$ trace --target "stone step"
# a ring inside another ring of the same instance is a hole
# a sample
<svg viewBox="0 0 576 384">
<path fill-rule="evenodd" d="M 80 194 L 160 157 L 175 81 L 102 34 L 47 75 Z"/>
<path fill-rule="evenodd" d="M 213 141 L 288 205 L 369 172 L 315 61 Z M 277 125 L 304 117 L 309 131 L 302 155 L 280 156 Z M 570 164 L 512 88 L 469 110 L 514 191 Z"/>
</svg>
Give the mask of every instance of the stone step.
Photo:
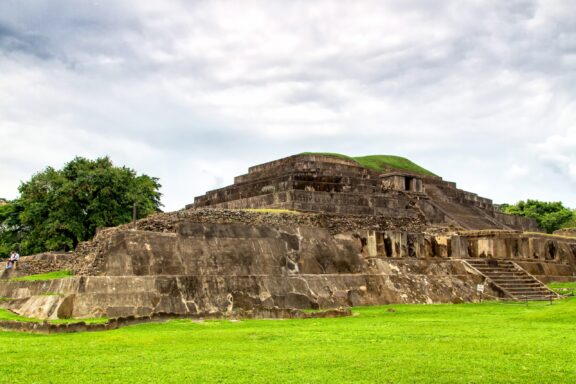
<svg viewBox="0 0 576 384">
<path fill-rule="evenodd" d="M 492 280 L 492 282 L 504 288 L 509 287 L 519 286 L 526 287 L 532 287 L 532 288 L 536 287 L 540 287 L 542 285 L 531 284 L 534 282 L 532 281 L 513 281 L 515 282 L 509 281 L 504 281 Z"/>
<path fill-rule="evenodd" d="M 489 273 L 485 273 L 483 274 L 491 278 L 506 279 L 512 279 L 523 278 L 527 275 L 526 274 L 520 273 L 513 273 L 515 274 L 509 273 L 505 273 L 507 274 L 501 273 L 493 273 L 495 274 Z"/>
<path fill-rule="evenodd" d="M 508 291 L 506 292 L 524 294 L 524 293 L 528 294 L 537 293 L 542 294 L 540 293 L 545 293 L 548 291 L 544 289 L 519 288 L 516 288 L 512 289 L 505 289 Z"/>
<path fill-rule="evenodd" d="M 510 289 L 518 287 L 519 288 L 539 288 L 543 287 L 539 284 L 534 282 L 529 282 L 524 284 L 516 283 L 499 283 L 498 285 L 502 287 L 507 289 L 510 288 Z"/>
<path fill-rule="evenodd" d="M 486 261 L 480 261 L 476 260 L 476 261 L 469 259 L 465 261 L 476 268 L 491 270 L 518 270 L 517 266 L 513 262 L 509 261 L 510 262 L 495 261 L 494 264 L 490 263 Z"/>
<path fill-rule="evenodd" d="M 540 293 L 545 292 L 543 293 L 547 293 L 550 291 L 543 289 L 528 289 L 524 290 L 520 289 L 507 289 L 508 292 L 515 292 L 524 294 L 524 293 L 528 294 L 535 293 Z"/>
<path fill-rule="evenodd" d="M 474 267 L 480 271 L 488 273 L 522 273 L 522 272 L 515 269 L 498 269 L 483 267 Z"/>
<path fill-rule="evenodd" d="M 516 286 L 514 285 L 525 287 L 540 287 L 543 285 L 536 281 L 502 281 L 504 282 L 500 282 L 497 284 L 504 286 Z"/>
<path fill-rule="evenodd" d="M 494 280 L 505 281 L 507 280 L 512 281 L 520 281 L 524 280 L 529 281 L 536 281 L 528 275 L 496 275 L 484 274 Z"/>
<path fill-rule="evenodd" d="M 532 280 L 525 279 L 523 280 L 504 280 L 494 281 L 500 284 L 507 286 L 510 286 L 517 285 L 525 287 L 543 287 L 545 286 L 536 280 Z"/>
<path fill-rule="evenodd" d="M 487 276 L 502 279 L 509 279 L 526 278 L 532 280 L 534 279 L 529 275 L 525 273 L 507 274 L 492 274 L 484 272 L 482 273 L 486 275 Z"/>
<path fill-rule="evenodd" d="M 520 285 L 527 286 L 525 285 L 543 286 L 543 284 L 538 281 L 534 279 L 531 279 L 524 277 L 520 279 L 497 279 L 499 283 L 504 284 L 516 285 Z"/>
<path fill-rule="evenodd" d="M 466 260 L 470 263 L 481 263 L 486 265 L 490 262 L 495 262 L 499 264 L 500 265 L 513 265 L 513 263 L 512 262 L 508 260 L 498 259 L 475 258 L 471 258 Z"/>
<path fill-rule="evenodd" d="M 481 271 L 485 271 L 491 273 L 504 273 L 517 272 L 517 270 L 513 269 L 507 269 L 499 268 L 499 269 L 484 267 L 474 267 L 477 269 Z"/>
<path fill-rule="evenodd" d="M 494 281 L 505 282 L 514 282 L 518 283 L 523 282 L 534 282 L 534 280 L 525 276 L 491 276 L 486 274 L 487 277 Z"/>
<path fill-rule="evenodd" d="M 476 266 L 475 268 L 479 270 L 485 271 L 496 272 L 512 272 L 517 271 L 516 269 L 512 268 L 494 268 L 482 266 Z"/>
<path fill-rule="evenodd" d="M 513 278 L 507 278 L 501 277 L 503 278 L 496 277 L 492 277 L 488 276 L 491 280 L 497 283 L 518 283 L 516 284 L 525 283 L 530 283 L 535 282 L 534 280 L 526 277 L 520 277 L 512 279 Z"/>
<path fill-rule="evenodd" d="M 513 286 L 509 285 L 500 285 L 501 287 L 509 289 L 517 289 L 536 290 L 544 290 L 548 291 L 548 288 L 542 286 L 528 285 L 517 285 Z"/>
<path fill-rule="evenodd" d="M 505 262 L 497 261 L 499 262 L 490 263 L 486 261 L 475 261 L 472 259 L 467 259 L 468 263 L 479 267 L 494 268 L 514 268 L 514 264 L 511 262 Z"/>
<path fill-rule="evenodd" d="M 514 300 L 528 300 L 532 301 L 541 300 L 549 300 L 557 296 L 536 279 L 510 261 L 492 261 L 492 265 L 486 260 L 467 260 L 468 264 L 472 266 L 489 279 L 498 287 L 506 292 Z"/>
</svg>

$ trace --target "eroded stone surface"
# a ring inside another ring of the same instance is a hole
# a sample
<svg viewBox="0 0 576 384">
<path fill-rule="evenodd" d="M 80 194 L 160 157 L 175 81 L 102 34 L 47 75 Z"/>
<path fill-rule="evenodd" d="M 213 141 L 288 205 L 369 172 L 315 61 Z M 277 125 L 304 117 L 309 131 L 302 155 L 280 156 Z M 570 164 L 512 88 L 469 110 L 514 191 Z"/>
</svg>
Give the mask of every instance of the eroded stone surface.
<svg viewBox="0 0 576 384">
<path fill-rule="evenodd" d="M 562 228 L 564 229 L 560 229 L 554 232 L 555 235 L 565 236 L 572 237 L 576 237 L 576 228 Z"/>
<path fill-rule="evenodd" d="M 97 271 L 94 275 L 38 282 L 0 281 L 0 297 L 13 298 L 1 304 L 21 314 L 44 318 L 118 316 L 147 316 L 157 313 L 194 314 L 203 313 L 229 313 L 256 308 L 291 308 L 310 309 L 394 303 L 428 303 L 473 301 L 479 299 L 475 285 L 484 281 L 483 277 L 466 267 L 462 260 L 473 258 L 509 257 L 535 276 L 573 279 L 576 256 L 576 242 L 566 238 L 514 232 L 483 231 L 433 234 L 390 231 L 357 230 L 332 235 L 328 229 L 301 225 L 263 226 L 233 223 L 215 224 L 180 221 L 171 232 L 117 230 L 100 233 L 104 244 L 88 270 Z M 485 295 L 496 297 L 502 293 L 488 289 Z"/>
</svg>

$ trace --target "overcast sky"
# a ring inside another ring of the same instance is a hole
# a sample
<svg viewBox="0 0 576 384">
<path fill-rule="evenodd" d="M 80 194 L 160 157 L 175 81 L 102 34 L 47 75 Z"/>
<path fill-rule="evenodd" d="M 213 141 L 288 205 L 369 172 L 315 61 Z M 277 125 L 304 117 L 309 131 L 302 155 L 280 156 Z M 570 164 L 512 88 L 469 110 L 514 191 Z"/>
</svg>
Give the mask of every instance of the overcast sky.
<svg viewBox="0 0 576 384">
<path fill-rule="evenodd" d="M 47 166 L 59 167 L 77 155 L 92 158 L 108 155 L 115 163 L 161 179 L 164 210 L 177 210 L 207 190 L 231 184 L 235 175 L 246 173 L 249 166 L 305 151 L 341 152 L 349 155 L 390 154 L 405 156 L 463 188 L 500 203 L 530 198 L 562 202 L 576 209 L 576 8 L 574 0 L 399 1 L 286 1 L 0 0 L 0 197 L 16 198 L 19 184 Z"/>
</svg>

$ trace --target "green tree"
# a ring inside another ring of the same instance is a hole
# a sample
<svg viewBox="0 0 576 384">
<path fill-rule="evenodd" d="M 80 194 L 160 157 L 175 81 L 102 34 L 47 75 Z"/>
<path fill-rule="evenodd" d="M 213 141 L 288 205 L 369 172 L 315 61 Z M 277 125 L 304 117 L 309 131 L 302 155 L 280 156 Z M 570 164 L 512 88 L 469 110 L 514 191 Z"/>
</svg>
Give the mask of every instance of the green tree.
<svg viewBox="0 0 576 384">
<path fill-rule="evenodd" d="M 562 225 L 562 228 L 576 228 L 576 210 L 573 210 L 572 218 Z"/>
<path fill-rule="evenodd" d="M 520 201 L 514 205 L 502 205 L 501 210 L 505 213 L 534 218 L 537 222 L 539 227 L 550 233 L 568 224 L 574 218 L 574 212 L 568 208 L 564 207 L 561 202 L 544 202 L 530 199 L 526 201 Z"/>
<path fill-rule="evenodd" d="M 19 247 L 19 233 L 22 227 L 19 218 L 19 212 L 21 211 L 21 207 L 16 202 L 11 202 L 4 200 L 2 204 L 0 204 L 0 257 L 8 255 L 12 250 L 17 250 Z"/>
<path fill-rule="evenodd" d="M 90 239 L 100 227 L 115 226 L 132 221 L 133 207 L 136 203 L 138 219 L 158 211 L 161 205 L 158 179 L 144 175 L 137 176 L 134 170 L 124 167 L 115 167 L 107 156 L 93 160 L 77 157 L 59 170 L 49 167 L 33 176 L 30 180 L 21 184 L 19 188 L 20 197 L 2 208 L 0 212 L 0 243 L 8 247 L 18 246 L 22 254 L 28 254 L 54 250 L 73 250 L 79 242 Z M 5 252 L 3 247 L 0 252 Z"/>
</svg>

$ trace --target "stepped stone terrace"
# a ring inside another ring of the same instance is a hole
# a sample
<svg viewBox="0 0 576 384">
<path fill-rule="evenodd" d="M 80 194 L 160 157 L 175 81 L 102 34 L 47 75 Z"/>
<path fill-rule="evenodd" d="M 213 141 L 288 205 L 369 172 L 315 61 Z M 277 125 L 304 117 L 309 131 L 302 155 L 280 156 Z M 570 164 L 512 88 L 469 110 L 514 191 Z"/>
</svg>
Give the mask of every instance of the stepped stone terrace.
<svg viewBox="0 0 576 384">
<path fill-rule="evenodd" d="M 496 209 L 491 200 L 457 188 L 455 183 L 445 181 L 431 173 L 400 169 L 385 165 L 378 170 L 368 168 L 351 159 L 315 154 L 300 154 L 252 167 L 247 174 L 235 177 L 233 185 L 212 191 L 198 197 L 185 208 L 214 207 L 233 209 L 260 208 L 271 208 L 313 212 L 358 215 L 379 215 L 410 218 L 423 216 L 430 225 L 451 225 L 465 229 L 539 230 L 533 220 L 521 217 L 502 214 Z"/>
</svg>

